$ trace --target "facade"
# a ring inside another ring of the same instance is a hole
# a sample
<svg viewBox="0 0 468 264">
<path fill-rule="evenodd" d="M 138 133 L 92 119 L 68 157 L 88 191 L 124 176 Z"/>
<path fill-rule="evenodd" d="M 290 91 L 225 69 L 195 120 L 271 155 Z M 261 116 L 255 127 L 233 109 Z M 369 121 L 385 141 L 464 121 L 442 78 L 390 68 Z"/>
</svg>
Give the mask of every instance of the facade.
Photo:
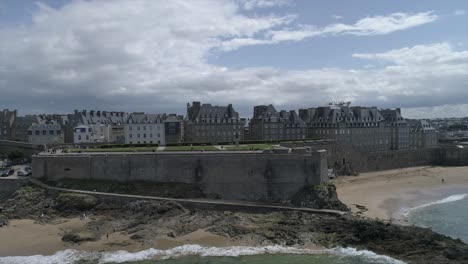
<svg viewBox="0 0 468 264">
<path fill-rule="evenodd" d="M 227 106 L 213 106 L 210 104 L 202 104 L 199 102 L 193 102 L 192 105 L 187 104 L 187 112 L 186 119 L 184 123 L 184 142 L 208 142 L 212 143 L 221 142 L 234 142 L 243 140 L 243 133 L 245 120 L 240 118 L 238 112 L 236 112 L 231 103 Z"/>
<path fill-rule="evenodd" d="M 254 140 L 270 140 L 274 141 L 285 140 L 301 140 L 306 139 L 306 133 L 307 131 L 306 124 L 295 111 L 282 111 L 278 112 L 273 105 L 260 105 L 254 107 L 254 114 L 250 122 L 248 132 L 249 130 L 249 139 Z"/>
<path fill-rule="evenodd" d="M 64 135 L 63 130 L 60 124 L 50 123 L 48 124 L 32 124 L 28 130 L 28 142 L 34 144 L 40 145 L 59 144 L 64 144 Z"/>
<path fill-rule="evenodd" d="M 66 142 L 69 143 L 125 143 L 124 132 L 124 126 L 129 115 L 123 112 L 92 111 L 83 110 L 81 111 L 75 110 L 74 114 L 68 116 L 68 121 L 65 126 Z M 86 140 L 86 134 L 81 135 L 81 131 L 84 127 L 80 126 L 85 126 L 91 129 L 92 134 L 88 134 L 90 141 Z M 78 140 L 79 136 L 85 136 L 80 140 Z M 77 130 L 78 126 L 81 128 Z"/>
<path fill-rule="evenodd" d="M 408 120 L 409 124 L 409 147 L 412 149 L 426 148 L 435 147 L 438 145 L 439 138 L 439 134 L 437 130 L 425 120 Z"/>
<path fill-rule="evenodd" d="M 0 139 L 3 140 L 12 140 L 13 138 L 13 126 L 16 120 L 17 116 L 17 110 L 13 110 L 5 109 L 2 111 L 0 111 Z"/>
<path fill-rule="evenodd" d="M 13 125 L 12 140 L 16 141 L 27 142 L 28 142 L 28 129 L 29 129 L 31 125 L 39 123 L 39 121 L 38 117 L 31 115 L 28 115 L 24 116 L 20 116 L 16 117 L 15 123 Z"/>
<path fill-rule="evenodd" d="M 164 121 L 164 126 L 165 140 L 167 144 L 172 143 L 178 143 L 182 141 L 183 137 L 183 117 L 172 114 L 167 116 L 166 117 Z"/>
<path fill-rule="evenodd" d="M 299 110 L 300 116 L 304 119 L 307 124 L 309 138 L 326 139 L 333 140 L 341 144 L 348 144 L 369 151 L 378 151 L 390 149 L 391 143 L 390 134 L 384 118 L 380 112 L 376 107 L 359 107 L 361 106 L 351 107 L 350 108 L 349 103 L 333 106 L 312 108 Z"/>
<path fill-rule="evenodd" d="M 160 114 L 131 113 L 124 127 L 124 139 L 126 144 L 155 144 L 164 145 L 166 144 L 165 133 L 165 125 L 164 121 L 167 116 Z"/>
<path fill-rule="evenodd" d="M 389 139 L 390 141 L 389 149 L 391 150 L 408 149 L 410 144 L 409 131 L 409 127 L 407 121 L 401 115 L 401 110 L 398 108 L 394 110 L 389 109 L 381 110 L 380 111 L 385 121 L 384 123 L 387 128 L 390 135 Z"/>
</svg>

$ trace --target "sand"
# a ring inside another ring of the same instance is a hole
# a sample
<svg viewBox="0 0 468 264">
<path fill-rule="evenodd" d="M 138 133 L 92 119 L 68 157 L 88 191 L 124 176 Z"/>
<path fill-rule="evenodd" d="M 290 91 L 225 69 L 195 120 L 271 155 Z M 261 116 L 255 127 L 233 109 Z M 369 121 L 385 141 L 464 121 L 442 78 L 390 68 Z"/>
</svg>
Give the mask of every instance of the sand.
<svg viewBox="0 0 468 264">
<path fill-rule="evenodd" d="M 350 206 L 354 213 L 361 211 L 354 205 L 356 204 L 365 206 L 368 210 L 362 213 L 363 216 L 371 218 L 378 218 L 382 220 L 396 221 L 402 224 L 405 222 L 404 215 L 409 209 L 420 205 L 439 200 L 454 194 L 468 193 L 468 167 L 416 167 L 369 173 L 364 173 L 357 176 L 352 176 L 340 177 L 333 181 L 337 187 L 338 196 L 341 201 Z"/>
<path fill-rule="evenodd" d="M 163 249 L 167 249 L 188 244 L 197 244 L 205 246 L 214 246 L 221 247 L 237 245 L 236 242 L 230 240 L 229 238 L 212 234 L 204 230 L 198 230 L 186 235 L 174 238 L 166 236 L 155 237 L 152 241 L 147 241 L 143 244 L 130 239 L 130 235 L 125 232 L 120 232 L 110 233 L 108 237 L 104 234 L 96 241 L 85 242 L 80 244 L 68 243 L 61 240 L 64 233 L 71 231 L 78 232 L 81 236 L 92 235 L 86 233 L 85 225 L 92 219 L 81 220 L 77 217 L 67 219 L 63 218 L 54 220 L 52 223 L 42 224 L 32 220 L 12 220 L 8 226 L 0 228 L 0 256 L 51 255 L 58 251 L 68 249 L 75 249 L 87 251 L 106 251 L 125 250 L 131 252 L 136 252 L 150 248 Z"/>
</svg>

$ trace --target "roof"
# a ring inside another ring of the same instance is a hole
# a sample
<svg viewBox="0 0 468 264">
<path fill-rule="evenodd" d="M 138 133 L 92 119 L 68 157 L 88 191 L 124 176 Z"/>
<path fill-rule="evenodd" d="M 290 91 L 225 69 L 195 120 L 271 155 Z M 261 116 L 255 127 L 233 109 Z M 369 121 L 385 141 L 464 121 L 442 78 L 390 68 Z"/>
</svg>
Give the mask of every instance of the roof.
<svg viewBox="0 0 468 264">
<path fill-rule="evenodd" d="M 166 114 L 153 114 L 135 113 L 131 113 L 126 122 L 127 123 L 142 124 L 161 123 L 166 119 Z"/>
<path fill-rule="evenodd" d="M 437 131 L 430 123 L 425 120 L 408 120 L 408 123 L 410 128 L 412 132 L 437 132 Z"/>
</svg>

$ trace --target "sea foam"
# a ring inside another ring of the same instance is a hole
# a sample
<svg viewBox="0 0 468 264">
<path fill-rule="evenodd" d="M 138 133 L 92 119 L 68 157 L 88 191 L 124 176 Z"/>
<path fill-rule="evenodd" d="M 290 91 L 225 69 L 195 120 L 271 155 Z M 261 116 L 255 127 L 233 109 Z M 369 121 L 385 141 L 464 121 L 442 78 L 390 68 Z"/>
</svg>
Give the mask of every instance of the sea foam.
<svg viewBox="0 0 468 264">
<path fill-rule="evenodd" d="M 300 254 L 304 255 L 317 254 L 328 254 L 346 257 L 357 257 L 379 263 L 386 264 L 403 264 L 405 263 L 389 257 L 376 254 L 370 251 L 351 248 L 337 248 L 322 250 L 303 249 L 299 248 L 278 246 L 248 247 L 239 246 L 227 247 L 205 247 L 198 245 L 185 245 L 166 250 L 150 249 L 137 252 L 118 251 L 98 253 L 96 252 L 86 252 L 75 250 L 70 250 L 60 251 L 53 255 L 49 256 L 43 256 L 39 255 L 33 256 L 4 257 L 0 258 L 0 264 L 28 264 L 33 263 L 46 264 L 72 264 L 79 260 L 86 260 L 101 264 L 110 263 L 120 263 L 156 259 L 164 259 L 181 257 L 186 256 L 199 256 L 208 257 L 233 256 L 231 257 L 252 255 L 271 254 Z"/>
<path fill-rule="evenodd" d="M 466 194 L 460 194 L 452 195 L 443 199 L 428 203 L 424 204 L 411 208 L 403 213 L 403 216 L 407 217 L 410 212 L 416 210 L 430 206 L 438 204 L 448 203 L 458 201 L 468 197 L 468 193 L 464 193 Z"/>
</svg>

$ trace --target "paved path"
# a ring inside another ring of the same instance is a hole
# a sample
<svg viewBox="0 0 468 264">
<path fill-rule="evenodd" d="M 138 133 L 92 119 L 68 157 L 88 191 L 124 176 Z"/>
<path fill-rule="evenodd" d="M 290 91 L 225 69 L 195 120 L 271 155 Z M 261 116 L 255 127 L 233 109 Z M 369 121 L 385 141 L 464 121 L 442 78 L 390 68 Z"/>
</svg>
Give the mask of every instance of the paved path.
<svg viewBox="0 0 468 264">
<path fill-rule="evenodd" d="M 80 190 L 73 189 L 69 189 L 54 187 L 47 185 L 42 182 L 35 179 L 31 179 L 31 182 L 35 184 L 44 188 L 59 191 L 93 195 L 97 195 L 114 197 L 129 198 L 147 200 L 168 201 L 172 201 L 184 204 L 215 205 L 225 206 L 229 207 L 230 206 L 234 207 L 266 209 L 276 210 L 291 211 L 296 211 L 307 212 L 317 214 L 321 214 L 341 216 L 349 213 L 345 212 L 336 210 L 320 209 L 316 209 L 297 207 L 279 206 L 275 205 L 261 204 L 245 201 L 232 201 L 220 200 L 198 199 L 188 199 L 172 198 L 149 196 L 122 194 L 100 192 Z"/>
</svg>

